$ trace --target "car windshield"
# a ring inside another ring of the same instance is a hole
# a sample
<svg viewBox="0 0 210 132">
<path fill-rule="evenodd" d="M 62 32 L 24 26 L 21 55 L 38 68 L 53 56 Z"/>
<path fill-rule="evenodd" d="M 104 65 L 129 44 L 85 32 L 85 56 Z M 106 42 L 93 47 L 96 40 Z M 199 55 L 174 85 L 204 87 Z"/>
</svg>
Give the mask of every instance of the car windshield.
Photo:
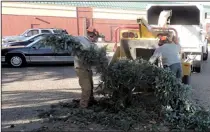
<svg viewBox="0 0 210 132">
<path fill-rule="evenodd" d="M 37 43 L 37 42 L 41 41 L 46 37 L 40 36 L 41 37 L 37 39 L 25 47 L 30 47 Z"/>
<path fill-rule="evenodd" d="M 27 30 L 21 34 L 20 35 L 20 36 L 24 36 L 24 34 L 25 34 L 29 31 Z"/>
</svg>

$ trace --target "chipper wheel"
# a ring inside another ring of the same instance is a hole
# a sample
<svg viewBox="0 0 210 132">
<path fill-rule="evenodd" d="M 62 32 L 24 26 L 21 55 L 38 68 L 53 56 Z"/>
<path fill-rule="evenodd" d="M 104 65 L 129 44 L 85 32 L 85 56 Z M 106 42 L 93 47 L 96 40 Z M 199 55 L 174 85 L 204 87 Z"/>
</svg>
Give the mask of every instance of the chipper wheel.
<svg viewBox="0 0 210 132">
<path fill-rule="evenodd" d="M 192 76 L 188 75 L 184 75 L 182 79 L 182 83 L 189 85 L 190 83 L 190 77 Z"/>
</svg>

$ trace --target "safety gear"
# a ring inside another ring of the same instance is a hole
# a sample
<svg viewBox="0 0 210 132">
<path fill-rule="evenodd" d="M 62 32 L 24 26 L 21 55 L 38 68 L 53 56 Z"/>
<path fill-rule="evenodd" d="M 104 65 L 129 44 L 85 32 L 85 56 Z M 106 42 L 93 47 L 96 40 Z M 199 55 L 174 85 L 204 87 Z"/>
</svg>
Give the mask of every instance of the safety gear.
<svg viewBox="0 0 210 132">
<path fill-rule="evenodd" d="M 158 37 L 160 38 L 158 45 L 161 46 L 166 43 L 168 42 L 168 37 L 166 36 L 162 36 Z"/>
<path fill-rule="evenodd" d="M 161 35 L 160 40 L 164 41 L 167 40 L 167 36 L 162 36 Z"/>
</svg>

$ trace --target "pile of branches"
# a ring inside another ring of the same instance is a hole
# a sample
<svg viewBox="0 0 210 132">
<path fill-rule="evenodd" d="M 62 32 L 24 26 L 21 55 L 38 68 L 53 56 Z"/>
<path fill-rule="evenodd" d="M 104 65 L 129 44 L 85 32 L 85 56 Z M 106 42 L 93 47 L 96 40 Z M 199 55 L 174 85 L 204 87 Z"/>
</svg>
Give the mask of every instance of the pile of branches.
<svg viewBox="0 0 210 132">
<path fill-rule="evenodd" d="M 207 131 L 210 127 L 210 113 L 195 105 L 189 98 L 189 93 L 191 86 L 183 84 L 180 80 L 176 79 L 175 75 L 171 71 L 165 70 L 149 63 L 143 59 L 133 60 L 122 59 L 113 64 L 109 66 L 104 79 L 105 88 L 111 90 L 110 98 L 115 101 L 117 106 L 122 108 L 122 106 L 127 107 L 132 104 L 131 100 L 133 95 L 134 95 L 135 89 L 139 88 L 142 89 L 149 88 L 154 90 L 154 94 L 158 100 L 157 107 L 160 106 L 161 107 L 160 111 L 163 115 L 167 121 L 177 128 L 182 130 L 189 129 L 194 129 L 202 131 Z"/>
<path fill-rule="evenodd" d="M 132 106 L 127 107 L 126 109 L 117 110 L 112 106 L 116 103 L 109 98 L 102 98 L 96 102 L 98 103 L 93 105 L 92 105 L 87 109 L 83 109 L 79 107 L 79 100 L 74 100 L 70 103 L 66 102 L 62 102 L 58 104 L 50 106 L 53 108 L 49 111 L 38 114 L 40 118 L 48 118 L 50 123 L 51 122 L 59 121 L 63 123 L 61 124 L 66 124 L 73 123 L 79 126 L 80 127 L 85 127 L 85 130 L 88 130 L 88 126 L 92 124 L 97 124 L 99 125 L 101 129 L 99 130 L 122 130 L 126 131 L 133 130 L 140 130 L 144 131 L 149 130 L 158 131 L 155 129 L 159 129 L 160 132 L 161 130 L 160 123 L 161 125 L 162 120 L 158 115 L 158 110 L 156 105 L 156 101 L 153 97 L 155 96 L 149 95 L 134 95 L 133 97 Z M 149 99 L 153 98 L 154 100 L 152 101 Z M 44 131 L 43 129 L 39 131 Z"/>
<path fill-rule="evenodd" d="M 55 49 L 58 50 L 66 46 L 73 51 L 75 55 L 79 56 L 87 65 L 96 67 L 97 71 L 101 74 L 101 79 L 103 82 L 103 91 L 109 91 L 108 98 L 113 102 L 112 107 L 116 113 L 122 110 L 126 111 L 126 109 L 132 107 L 133 101 L 133 96 L 136 89 L 144 89 L 146 88 L 154 90 L 154 94 L 158 102 L 156 105 L 160 109 L 160 113 L 163 114 L 165 120 L 169 122 L 174 126 L 180 130 L 191 129 L 202 131 L 208 131 L 210 127 L 210 114 L 206 111 L 195 105 L 188 99 L 188 94 L 191 87 L 187 85 L 182 84 L 180 80 L 176 79 L 175 75 L 171 72 L 163 69 L 151 64 L 146 61 L 142 59 L 133 60 L 123 59 L 119 60 L 111 65 L 108 65 L 108 61 L 106 57 L 106 48 L 97 48 L 96 46 L 92 46 L 85 50 L 79 42 L 75 41 L 74 37 L 67 35 L 61 36 L 51 36 L 45 40 L 45 44 L 50 45 L 54 45 Z"/>
</svg>

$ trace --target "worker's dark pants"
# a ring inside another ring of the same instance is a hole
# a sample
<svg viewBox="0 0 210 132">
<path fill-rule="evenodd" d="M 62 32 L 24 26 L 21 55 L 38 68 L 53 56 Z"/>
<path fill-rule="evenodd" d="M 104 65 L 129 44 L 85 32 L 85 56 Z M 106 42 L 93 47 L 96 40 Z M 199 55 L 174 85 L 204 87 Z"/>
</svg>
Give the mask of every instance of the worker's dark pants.
<svg viewBox="0 0 210 132">
<path fill-rule="evenodd" d="M 182 67 L 181 63 L 177 63 L 173 64 L 169 66 L 164 66 L 165 69 L 168 69 L 169 68 L 175 75 L 178 79 L 182 79 Z"/>
</svg>

